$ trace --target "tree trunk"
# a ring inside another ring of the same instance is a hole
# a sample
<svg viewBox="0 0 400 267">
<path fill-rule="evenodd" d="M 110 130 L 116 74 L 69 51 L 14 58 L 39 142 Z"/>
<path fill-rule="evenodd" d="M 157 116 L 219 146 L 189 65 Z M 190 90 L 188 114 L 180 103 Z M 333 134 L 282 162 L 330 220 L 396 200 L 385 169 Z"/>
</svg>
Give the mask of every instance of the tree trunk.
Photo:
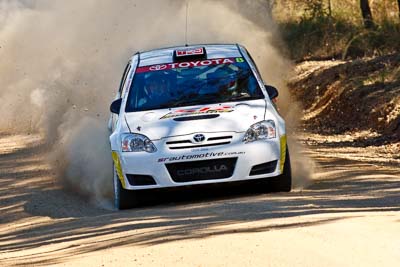
<svg viewBox="0 0 400 267">
<path fill-rule="evenodd" d="M 328 14 L 331 19 L 332 16 L 332 5 L 331 0 L 328 0 Z M 400 1 L 400 0 L 397 0 L 399 1 Z"/>
<path fill-rule="evenodd" d="M 398 10 L 399 20 L 400 18 L 400 0 L 397 0 L 398 6 Z"/>
<path fill-rule="evenodd" d="M 375 25 L 374 24 L 372 14 L 368 0 L 360 0 L 360 6 L 362 14 L 364 25 L 365 28 L 368 29 L 374 28 Z"/>
</svg>

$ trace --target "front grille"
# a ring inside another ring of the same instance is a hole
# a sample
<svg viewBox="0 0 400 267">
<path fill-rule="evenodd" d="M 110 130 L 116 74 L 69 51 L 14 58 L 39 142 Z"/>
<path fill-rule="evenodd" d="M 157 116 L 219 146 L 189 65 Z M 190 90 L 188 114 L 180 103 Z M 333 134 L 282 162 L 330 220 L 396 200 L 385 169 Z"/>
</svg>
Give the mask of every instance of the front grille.
<svg viewBox="0 0 400 267">
<path fill-rule="evenodd" d="M 208 144 L 200 145 L 193 145 L 183 146 L 175 147 L 171 147 L 169 148 L 173 150 L 177 149 L 181 149 L 196 148 L 205 147 L 216 146 L 228 144 L 231 142 L 221 142 L 219 143 Z"/>
<path fill-rule="evenodd" d="M 234 171 L 237 160 L 237 158 L 226 158 L 222 159 L 204 160 L 198 161 L 184 162 L 174 163 L 170 163 L 166 164 L 167 169 L 171 177 L 174 182 L 186 182 L 207 180 L 220 179 L 228 178 L 232 176 Z"/>
<path fill-rule="evenodd" d="M 166 142 L 167 147 L 172 150 L 185 149 L 193 148 L 208 147 L 215 146 L 231 144 L 233 136 L 231 135 L 224 135 L 222 136 L 215 136 L 207 138 L 204 142 L 198 143 L 197 143 L 190 137 L 173 138 L 173 139 Z"/>
<path fill-rule="evenodd" d="M 230 139 L 228 140 L 232 139 L 232 136 L 220 136 L 216 137 L 211 137 L 206 140 L 210 141 L 214 141 L 219 140 Z"/>
<path fill-rule="evenodd" d="M 250 173 L 250 176 L 257 175 L 265 174 L 274 172 L 276 168 L 277 162 L 277 160 L 273 161 L 257 165 L 253 166 Z"/>
<path fill-rule="evenodd" d="M 130 185 L 136 186 L 155 185 L 156 185 L 156 183 L 153 177 L 148 175 L 126 174 L 128 175 L 126 175 Z"/>
</svg>

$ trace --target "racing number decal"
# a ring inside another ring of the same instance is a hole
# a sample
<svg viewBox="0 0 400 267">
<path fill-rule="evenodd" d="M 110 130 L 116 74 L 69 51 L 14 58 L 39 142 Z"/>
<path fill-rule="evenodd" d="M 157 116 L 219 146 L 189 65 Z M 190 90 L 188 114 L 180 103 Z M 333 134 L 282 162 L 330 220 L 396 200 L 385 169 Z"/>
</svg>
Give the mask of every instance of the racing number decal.
<svg viewBox="0 0 400 267">
<path fill-rule="evenodd" d="M 126 188 L 125 182 L 123 174 L 122 169 L 120 162 L 119 157 L 117 153 L 118 152 L 112 151 L 112 158 L 114 162 L 114 165 L 116 169 L 119 180 L 120 180 L 123 187 L 124 188 Z"/>
</svg>

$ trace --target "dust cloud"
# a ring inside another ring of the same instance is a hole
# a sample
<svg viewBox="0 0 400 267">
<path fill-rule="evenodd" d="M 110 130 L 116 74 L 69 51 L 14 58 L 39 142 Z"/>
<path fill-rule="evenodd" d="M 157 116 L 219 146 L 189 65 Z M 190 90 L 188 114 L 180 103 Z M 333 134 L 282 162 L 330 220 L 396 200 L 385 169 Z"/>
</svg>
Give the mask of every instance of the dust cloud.
<svg viewBox="0 0 400 267">
<path fill-rule="evenodd" d="M 265 9 L 262 1 L 182 0 L 121 0 L 117 1 L 105 0 L 67 1 L 40 0 L 2 0 L 0 4 L 0 108 L 0 130 L 16 133 L 33 133 L 38 132 L 44 136 L 46 144 L 50 148 L 49 163 L 57 169 L 60 180 L 69 187 L 96 200 L 109 197 L 111 193 L 111 160 L 109 148 L 107 123 L 109 116 L 108 107 L 116 92 L 122 71 L 129 57 L 137 51 L 167 46 L 184 44 L 187 38 L 188 44 L 201 43 L 240 43 L 246 46 L 258 64 L 266 81 L 280 88 L 282 111 L 289 120 L 288 125 L 297 121 L 298 108 L 291 102 L 285 84 L 289 74 L 290 64 L 276 48 L 276 30 L 271 20 L 262 13 Z M 307 178 L 312 176 L 312 169 L 300 169 L 295 166 L 304 166 L 309 159 L 293 157 L 295 177 Z M 188 31 L 185 37 L 186 14 L 188 17 Z"/>
</svg>

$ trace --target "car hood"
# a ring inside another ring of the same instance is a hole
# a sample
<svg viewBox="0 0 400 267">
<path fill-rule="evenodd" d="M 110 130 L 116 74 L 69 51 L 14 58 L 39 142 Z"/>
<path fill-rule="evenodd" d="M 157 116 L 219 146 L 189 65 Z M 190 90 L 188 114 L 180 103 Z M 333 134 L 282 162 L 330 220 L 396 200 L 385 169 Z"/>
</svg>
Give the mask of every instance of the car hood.
<svg viewBox="0 0 400 267">
<path fill-rule="evenodd" d="M 264 119 L 266 104 L 265 99 L 231 103 L 203 105 L 146 111 L 138 112 L 126 113 L 125 118 L 131 132 L 138 133 L 145 135 L 152 140 L 156 140 L 168 137 L 197 133 L 220 132 L 245 132 L 253 124 Z"/>
</svg>

